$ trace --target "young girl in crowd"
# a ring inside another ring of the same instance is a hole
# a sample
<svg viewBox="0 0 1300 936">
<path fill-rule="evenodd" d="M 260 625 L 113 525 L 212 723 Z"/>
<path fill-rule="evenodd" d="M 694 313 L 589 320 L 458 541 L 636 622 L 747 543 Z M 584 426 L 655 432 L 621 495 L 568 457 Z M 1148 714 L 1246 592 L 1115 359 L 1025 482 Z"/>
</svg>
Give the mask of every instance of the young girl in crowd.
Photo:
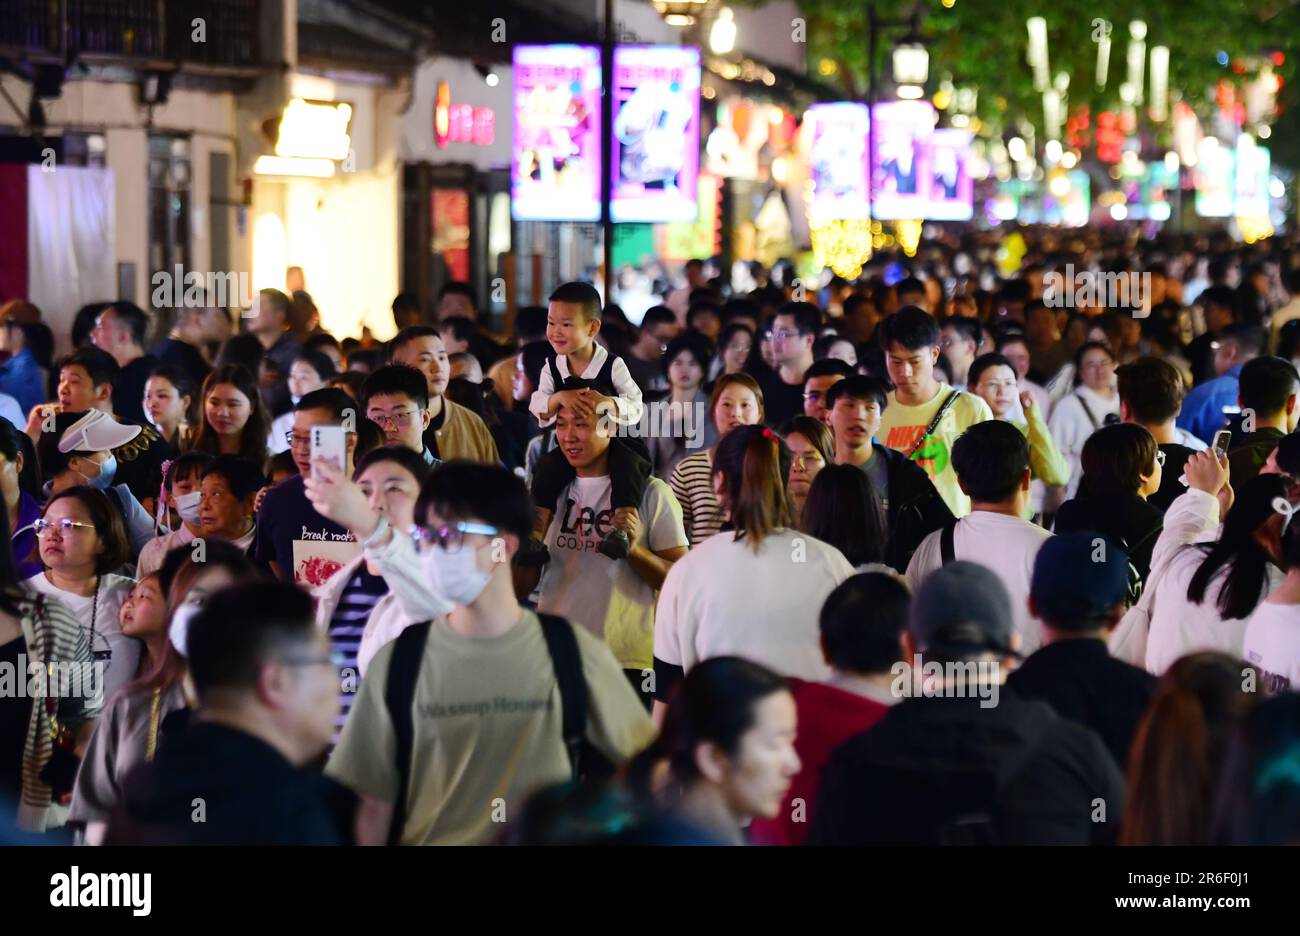
<svg viewBox="0 0 1300 936">
<path fill-rule="evenodd" d="M 792 458 L 787 487 L 793 515 L 796 520 L 802 517 L 808 495 L 819 472 L 834 461 L 834 437 L 829 428 L 821 421 L 808 416 L 795 416 L 782 427 L 782 435 L 791 452 Z"/>
<path fill-rule="evenodd" d="M 1192 654 L 1177 661 L 1160 680 L 1155 695 L 1134 736 L 1120 845 L 1206 845 L 1210 812 L 1217 777 L 1234 730 L 1262 696 L 1259 692 L 1243 692 L 1243 663 L 1235 657 L 1209 652 Z"/>
<path fill-rule="evenodd" d="M 241 365 L 224 365 L 214 370 L 204 381 L 201 393 L 202 417 L 192 445 L 193 450 L 207 452 L 213 455 L 225 454 L 238 455 L 260 464 L 266 457 L 267 422 L 264 407 L 253 375 Z"/>
<path fill-rule="evenodd" d="M 814 537 L 836 547 L 855 569 L 873 563 L 881 563 L 884 559 L 888 534 L 885 512 L 880 500 L 865 472 L 853 465 L 827 465 L 819 472 L 810 488 L 800 516 L 799 528 Z"/>
<path fill-rule="evenodd" d="M 33 832 L 43 832 L 60 824 L 58 809 L 51 810 L 57 795 L 70 791 L 70 770 L 61 777 L 69 786 L 56 792 L 43 777 L 55 754 L 56 745 L 63 752 L 58 756 L 68 764 L 72 746 L 86 739 L 103 704 L 103 697 L 80 693 L 63 694 L 52 707 L 44 694 L 0 693 L 0 802 L 10 811 L 0 822 Z M 91 650 L 77 617 L 61 602 L 22 585 L 9 544 L 0 541 L 0 665 L 27 678 L 27 667 L 76 666 L 83 672 L 92 664 Z M 53 736 L 55 720 L 69 730 L 56 741 Z M 7 522 L 7 507 L 0 501 L 0 522 Z"/>
<path fill-rule="evenodd" d="M 771 428 L 745 425 L 730 431 L 717 446 L 714 465 L 714 490 L 733 529 L 700 543 L 672 566 L 663 584 L 656 611 L 654 642 L 657 699 L 665 701 L 683 671 L 688 672 L 700 661 L 718 655 L 741 655 L 788 675 L 815 680 L 826 679 L 830 672 L 821 651 L 816 619 L 807 609 L 819 607 L 834 587 L 853 573 L 852 567 L 837 549 L 795 529 L 785 488 L 791 452 Z"/>
<path fill-rule="evenodd" d="M 702 662 L 686 676 L 666 712 L 659 738 L 627 767 L 630 786 L 655 800 L 659 807 L 726 844 L 745 845 L 745 828 L 754 817 L 775 818 L 800 764 L 794 745 L 797 727 L 795 701 L 784 679 L 770 670 L 740 657 L 718 656 Z"/>
<path fill-rule="evenodd" d="M 1149 571 L 1153 549 L 1163 522 L 1163 513 L 1145 500 L 1160 487 L 1164 457 L 1147 428 L 1132 423 L 1106 426 L 1091 435 L 1083 446 L 1081 457 L 1082 481 L 1078 495 L 1061 506 L 1053 528 L 1058 532 L 1096 531 L 1106 534 L 1126 551 L 1139 578 L 1145 580 Z"/>
<path fill-rule="evenodd" d="M 1080 459 L 1084 444 L 1091 435 L 1103 426 L 1119 420 L 1119 398 L 1115 383 L 1116 360 L 1109 347 L 1099 342 L 1086 342 L 1073 354 L 1076 370 L 1074 390 L 1055 405 L 1048 424 L 1057 448 L 1070 467 L 1070 479 L 1065 491 L 1065 497 L 1072 497 L 1077 492 L 1081 475 Z"/>
<path fill-rule="evenodd" d="M 120 608 L 132 589 L 132 579 L 115 573 L 128 561 L 128 547 L 121 519 L 103 492 L 80 485 L 55 494 L 46 505 L 36 527 L 43 572 L 30 577 L 25 583 L 36 591 L 57 599 L 75 615 L 86 631 L 96 660 L 106 668 L 103 680 L 105 698 L 109 698 L 135 677 L 140 651 L 139 644 L 122 633 L 119 622 Z"/>
<path fill-rule="evenodd" d="M 684 333 L 670 342 L 662 360 L 664 372 L 669 384 L 669 390 L 663 398 L 644 407 L 642 418 L 642 433 L 648 445 L 656 476 L 668 482 L 679 462 L 693 451 L 688 444 L 710 447 L 718 440 L 714 427 L 707 419 L 696 419 L 708 413 L 709 399 L 703 388 L 709 357 L 707 346 L 698 334 Z"/>
<path fill-rule="evenodd" d="M 146 381 L 143 408 L 145 415 L 165 442 L 176 452 L 183 452 L 188 448 L 194 428 L 193 405 L 196 395 L 193 378 L 182 368 L 175 366 L 162 366 L 155 369 Z"/>
<path fill-rule="evenodd" d="M 754 346 L 754 333 L 751 327 L 743 322 L 733 322 L 724 327 L 719 337 L 719 350 L 712 367 L 715 374 L 715 379 L 722 376 L 744 372 L 752 358 Z"/>
<path fill-rule="evenodd" d="M 716 442 L 707 449 L 687 455 L 675 467 L 669 479 L 669 485 L 682 509 L 684 527 L 692 546 L 719 532 L 723 522 L 722 511 L 713 487 L 712 470 Z M 764 420 L 763 394 L 757 382 L 746 373 L 727 373 L 718 378 L 711 393 L 709 408 L 718 439 L 737 426 L 758 424 Z"/>
<path fill-rule="evenodd" d="M 182 666 L 170 645 L 167 631 L 168 607 L 160 575 L 156 572 L 142 576 L 121 606 L 119 622 L 123 634 L 140 642 L 143 650 L 134 680 L 126 690 L 110 699 L 83 757 L 68 819 L 69 824 L 84 827 L 88 843 L 96 845 L 113 810 L 120 800 L 123 780 L 132 767 L 155 756 L 162 717 L 187 704 L 181 685 Z"/>
<path fill-rule="evenodd" d="M 144 576 L 161 568 L 164 557 L 175 547 L 185 545 L 201 534 L 199 519 L 200 487 L 203 471 L 214 458 L 208 453 L 195 451 L 186 453 L 169 464 L 164 479 L 163 499 L 170 518 L 174 516 L 175 528 L 152 540 L 141 549 L 137 563 L 137 575 Z"/>
</svg>

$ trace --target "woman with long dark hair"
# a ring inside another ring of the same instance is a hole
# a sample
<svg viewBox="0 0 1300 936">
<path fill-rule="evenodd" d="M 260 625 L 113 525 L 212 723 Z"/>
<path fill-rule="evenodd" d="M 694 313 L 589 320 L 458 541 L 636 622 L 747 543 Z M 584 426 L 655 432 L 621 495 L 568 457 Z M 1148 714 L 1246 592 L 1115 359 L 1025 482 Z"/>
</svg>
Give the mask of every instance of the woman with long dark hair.
<svg viewBox="0 0 1300 936">
<path fill-rule="evenodd" d="M 792 454 L 791 468 L 787 480 L 787 490 L 795 520 L 801 519 L 811 487 L 821 470 L 834 462 L 835 450 L 834 437 L 830 429 L 822 421 L 806 415 L 800 415 L 789 419 L 780 430 Z"/>
<path fill-rule="evenodd" d="M 183 368 L 172 365 L 165 365 L 154 369 L 145 383 L 143 410 L 149 421 L 176 453 L 184 452 L 188 447 L 194 428 L 195 419 L 194 414 L 197 393 L 193 377 Z"/>
<path fill-rule="evenodd" d="M 1282 581 L 1255 609 L 1247 622 L 1243 642 L 1243 656 L 1261 671 L 1264 688 L 1272 694 L 1300 689 L 1300 520 L 1294 516 L 1300 511 L 1300 505 L 1288 498 L 1279 498 L 1274 502 L 1280 515 L 1276 521 L 1280 527 L 1280 557 L 1286 572 Z"/>
<path fill-rule="evenodd" d="M 817 475 L 810 488 L 800 519 L 800 529 L 837 548 L 855 568 L 883 561 L 888 537 L 885 510 L 867 475 L 854 465 L 827 465 Z"/>
<path fill-rule="evenodd" d="M 260 465 L 267 457 L 266 444 L 269 429 L 266 413 L 253 374 L 240 365 L 224 365 L 212 371 L 204 381 L 200 396 L 200 423 L 191 447 L 214 455 L 227 454 L 242 456 Z"/>
<path fill-rule="evenodd" d="M 1190 488 L 1170 505 L 1153 552 L 1148 584 L 1149 629 L 1143 663 L 1150 672 L 1160 675 L 1179 658 L 1194 651 L 1216 651 L 1241 657 L 1247 621 L 1260 602 L 1281 581 L 1280 560 L 1265 533 L 1265 527 L 1277 517 L 1273 501 L 1286 495 L 1290 484 L 1279 474 L 1259 475 L 1240 489 L 1220 528 L 1222 503 L 1229 495 L 1227 466 L 1211 453 L 1196 453 L 1185 464 Z M 1203 537 L 1218 530 L 1217 538 L 1207 541 Z"/>
<path fill-rule="evenodd" d="M 9 542 L 0 541 L 0 664 L 25 680 L 32 667 L 44 670 L 51 665 L 79 676 L 86 691 L 61 693 L 57 697 L 25 693 L 0 693 L 0 803 L 9 821 L 28 831 L 43 832 L 62 823 L 57 809 L 50 809 L 70 791 L 76 764 L 75 749 L 84 740 L 103 704 L 103 694 L 92 691 L 103 684 L 96 678 L 90 642 L 77 617 L 59 600 L 23 586 Z M 8 523 L 6 503 L 0 498 L 0 525 Z"/>
<path fill-rule="evenodd" d="M 679 677 L 701 661 L 719 655 L 741 655 L 788 675 L 811 680 L 826 680 L 830 673 L 821 650 L 815 613 L 835 586 L 852 574 L 853 568 L 836 548 L 795 529 L 786 488 L 791 451 L 772 429 L 758 425 L 733 428 L 718 444 L 713 469 L 714 490 L 733 529 L 700 542 L 668 571 L 657 605 L 654 639 L 657 699 L 664 701 Z"/>
<path fill-rule="evenodd" d="M 1128 794 L 1119 841 L 1125 845 L 1199 845 L 1207 843 L 1208 823 L 1216 778 L 1234 731 L 1262 694 L 1243 691 L 1243 671 L 1250 671 L 1239 659 L 1219 653 L 1197 653 L 1180 659 L 1161 677 L 1151 704 L 1136 731 L 1129 761 Z"/>
<path fill-rule="evenodd" d="M 800 764 L 794 745 L 796 730 L 796 706 L 786 680 L 761 665 L 736 657 L 715 657 L 699 664 L 684 678 L 667 707 L 660 734 L 654 743 L 627 766 L 628 785 L 666 811 L 729 844 L 745 844 L 744 830 L 752 818 L 775 818 Z"/>
</svg>

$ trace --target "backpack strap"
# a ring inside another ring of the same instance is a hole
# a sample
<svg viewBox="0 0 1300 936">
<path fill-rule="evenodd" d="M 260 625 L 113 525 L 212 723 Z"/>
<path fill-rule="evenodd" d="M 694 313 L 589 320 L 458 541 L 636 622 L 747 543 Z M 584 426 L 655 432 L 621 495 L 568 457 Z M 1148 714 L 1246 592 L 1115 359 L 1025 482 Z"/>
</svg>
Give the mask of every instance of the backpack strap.
<svg viewBox="0 0 1300 936">
<path fill-rule="evenodd" d="M 579 777 L 582 764 L 581 754 L 586 731 L 588 707 L 588 688 L 583 674 L 581 657 L 573 626 L 566 620 L 556 616 L 538 613 L 539 619 L 555 673 L 561 698 L 563 737 L 575 781 Z"/>
<path fill-rule="evenodd" d="M 955 553 L 954 535 L 956 526 L 959 521 L 955 519 L 945 524 L 941 529 L 940 535 L 941 564 L 946 565 L 956 560 Z"/>
<path fill-rule="evenodd" d="M 946 413 L 956 401 L 961 391 L 952 390 L 936 412 L 927 426 L 909 449 L 906 454 L 910 460 L 922 447 L 927 437 L 931 436 Z"/>
<path fill-rule="evenodd" d="M 414 729 L 413 713 L 416 688 L 424 649 L 432 622 L 426 621 L 408 626 L 396 638 L 385 687 L 385 702 L 395 734 L 397 767 L 399 779 L 398 793 L 393 805 L 393 815 L 389 831 L 388 844 L 399 845 L 405 822 L 413 753 Z"/>
<path fill-rule="evenodd" d="M 606 358 L 595 380 L 596 387 L 601 393 L 615 397 L 620 396 L 614 384 L 613 368 L 616 357 L 612 352 L 606 350 Z"/>
</svg>

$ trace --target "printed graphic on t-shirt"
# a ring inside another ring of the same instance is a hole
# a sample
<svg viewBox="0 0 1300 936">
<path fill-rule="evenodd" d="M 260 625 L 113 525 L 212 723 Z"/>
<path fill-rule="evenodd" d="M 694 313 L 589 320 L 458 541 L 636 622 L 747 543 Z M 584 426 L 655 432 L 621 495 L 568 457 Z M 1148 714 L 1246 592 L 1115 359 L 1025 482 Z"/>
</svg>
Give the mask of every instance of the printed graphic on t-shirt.
<svg viewBox="0 0 1300 936">
<path fill-rule="evenodd" d="M 1270 695 L 1274 695 L 1289 692 L 1292 685 L 1290 678 L 1282 674 L 1271 672 L 1264 665 L 1263 655 L 1254 651 L 1248 651 L 1247 660 L 1260 670 L 1262 680 L 1265 692 Z"/>
<path fill-rule="evenodd" d="M 555 544 L 559 549 L 594 553 L 603 539 L 613 528 L 613 509 L 609 505 L 608 495 L 597 505 L 581 505 L 570 495 L 564 499 L 564 508 Z"/>
<path fill-rule="evenodd" d="M 301 538 L 295 538 L 292 543 L 294 580 L 296 584 L 306 584 L 314 587 L 323 584 L 339 569 L 353 560 L 360 553 L 360 545 L 348 534 L 333 534 L 322 531 L 313 531 L 303 526 Z M 345 535 L 347 540 L 338 541 Z"/>
<path fill-rule="evenodd" d="M 947 445 L 942 438 L 931 435 L 925 437 L 923 444 L 911 455 L 911 459 L 925 469 L 932 480 L 947 468 L 950 460 L 950 453 Z M 925 433 L 926 425 L 895 426 L 890 428 L 886 436 L 885 443 L 889 448 L 907 453 Z"/>
</svg>

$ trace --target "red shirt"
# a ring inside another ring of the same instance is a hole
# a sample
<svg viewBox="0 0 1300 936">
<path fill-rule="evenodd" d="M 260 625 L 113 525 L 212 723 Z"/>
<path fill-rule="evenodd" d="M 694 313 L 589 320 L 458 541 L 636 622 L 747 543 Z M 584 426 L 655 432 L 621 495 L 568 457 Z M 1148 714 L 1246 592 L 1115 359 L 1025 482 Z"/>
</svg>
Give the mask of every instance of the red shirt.
<svg viewBox="0 0 1300 936">
<path fill-rule="evenodd" d="M 823 769 L 836 747 L 848 739 L 873 727 L 889 710 L 889 706 L 825 684 L 792 679 L 790 683 L 797 709 L 797 733 L 795 747 L 802 764 L 800 771 L 794 778 L 778 816 L 773 819 L 755 819 L 750 826 L 750 841 L 756 845 L 802 845 L 812 819 L 812 812 Z M 802 807 L 796 810 L 795 800 L 802 800 Z"/>
</svg>

